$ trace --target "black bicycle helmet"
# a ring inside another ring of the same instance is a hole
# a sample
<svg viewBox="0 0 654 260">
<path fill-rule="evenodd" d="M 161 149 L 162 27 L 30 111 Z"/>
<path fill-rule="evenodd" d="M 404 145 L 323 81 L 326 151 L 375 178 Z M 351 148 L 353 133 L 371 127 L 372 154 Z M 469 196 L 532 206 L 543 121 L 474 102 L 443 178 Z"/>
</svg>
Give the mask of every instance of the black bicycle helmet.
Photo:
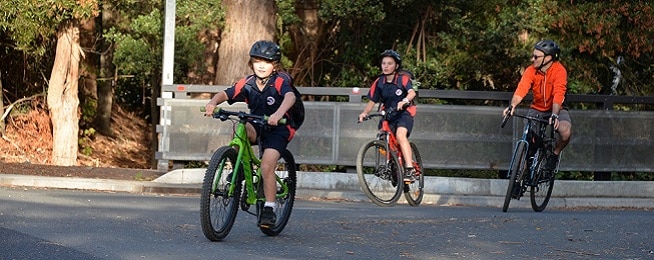
<svg viewBox="0 0 654 260">
<path fill-rule="evenodd" d="M 390 50 L 386 50 L 380 54 L 380 60 L 384 58 L 385 57 L 392 57 L 398 65 L 398 69 L 401 68 L 402 64 L 402 61 L 400 56 L 396 51 L 389 49 Z"/>
<path fill-rule="evenodd" d="M 281 51 L 278 45 L 271 41 L 265 41 L 261 40 L 263 41 L 258 41 L 253 44 L 249 53 L 250 57 L 255 57 L 264 59 L 270 61 L 281 61 Z"/>
<path fill-rule="evenodd" d="M 550 40 L 542 40 L 535 44 L 534 49 L 536 49 L 542 51 L 545 55 L 549 55 L 552 56 L 554 61 L 558 60 L 561 52 L 560 48 L 554 41 Z"/>
</svg>

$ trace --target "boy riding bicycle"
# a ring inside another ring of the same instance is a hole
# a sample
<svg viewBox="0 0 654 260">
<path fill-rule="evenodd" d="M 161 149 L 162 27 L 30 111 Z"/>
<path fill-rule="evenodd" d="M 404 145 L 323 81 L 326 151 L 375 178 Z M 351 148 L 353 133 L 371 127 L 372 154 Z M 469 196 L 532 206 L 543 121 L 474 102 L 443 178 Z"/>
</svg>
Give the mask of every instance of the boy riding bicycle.
<svg viewBox="0 0 654 260">
<path fill-rule="evenodd" d="M 248 138 L 252 144 L 257 144 L 257 140 L 260 135 L 258 144 L 263 151 L 261 162 L 261 169 L 263 176 L 265 200 L 259 226 L 265 228 L 273 228 L 277 219 L 274 211 L 276 192 L 276 180 L 274 171 L 282 152 L 286 150 L 287 145 L 292 139 L 301 122 L 298 118 L 294 118 L 295 103 L 301 98 L 294 92 L 291 76 L 281 70 L 281 51 L 278 45 L 270 41 L 259 41 L 253 44 L 249 53 L 250 57 L 248 64 L 254 73 L 242 79 L 233 86 L 215 95 L 205 106 L 207 116 L 211 116 L 216 106 L 226 101 L 230 104 L 237 102 L 246 102 L 251 114 L 269 116 L 266 127 L 249 124 L 246 125 Z M 287 118 L 288 123 L 284 125 L 277 124 L 283 117 Z"/>
</svg>

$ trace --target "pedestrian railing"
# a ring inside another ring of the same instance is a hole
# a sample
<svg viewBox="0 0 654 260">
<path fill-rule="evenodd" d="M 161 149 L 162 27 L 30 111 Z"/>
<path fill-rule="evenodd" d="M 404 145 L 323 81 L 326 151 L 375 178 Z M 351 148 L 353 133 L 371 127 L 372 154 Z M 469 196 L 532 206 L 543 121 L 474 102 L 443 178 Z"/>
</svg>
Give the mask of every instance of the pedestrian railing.
<svg viewBox="0 0 654 260">
<path fill-rule="evenodd" d="M 512 148 L 522 129 L 523 123 L 518 119 L 513 121 L 512 127 L 499 128 L 503 107 L 489 106 L 429 105 L 419 104 L 414 129 L 410 137 L 419 147 L 425 168 L 442 169 L 470 169 L 505 170 L 509 165 Z M 616 111 L 604 109 L 600 110 L 570 110 L 573 123 L 573 138 L 562 156 L 561 171 L 638 172 L 654 172 L 654 152 L 654 111 Z M 348 102 L 333 102 L 305 101 L 306 115 L 305 122 L 289 146 L 299 164 L 354 166 L 357 151 L 364 142 L 375 137 L 377 124 L 357 124 L 357 117 L 365 105 L 360 98 L 368 89 L 355 94 L 344 88 L 305 87 L 299 89 L 304 95 L 325 96 L 340 96 L 347 98 Z M 161 109 L 160 123 L 157 128 L 159 135 L 159 144 L 156 157 L 160 171 L 171 168 L 171 163 L 208 160 L 215 149 L 226 144 L 231 138 L 232 124 L 218 121 L 203 116 L 199 109 L 209 100 L 190 98 L 195 93 L 213 93 L 223 90 L 226 86 L 184 85 L 164 86 L 164 96 L 157 101 Z M 498 92 L 420 90 L 420 98 L 467 99 L 508 101 L 512 93 Z M 568 96 L 567 102 L 601 103 L 604 108 L 612 107 L 614 103 L 631 103 L 654 104 L 654 97 Z M 225 105 L 234 109 L 248 110 L 244 104 Z"/>
</svg>

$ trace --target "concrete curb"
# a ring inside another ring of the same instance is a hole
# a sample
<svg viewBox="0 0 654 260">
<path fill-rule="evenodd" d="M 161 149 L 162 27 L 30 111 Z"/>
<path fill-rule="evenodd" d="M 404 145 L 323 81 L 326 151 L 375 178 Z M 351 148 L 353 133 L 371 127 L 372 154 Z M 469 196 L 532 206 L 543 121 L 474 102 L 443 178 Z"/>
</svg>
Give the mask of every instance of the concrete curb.
<svg viewBox="0 0 654 260">
<path fill-rule="evenodd" d="M 22 175 L 0 174 L 0 186 L 6 186 L 110 191 L 115 192 L 181 194 L 198 195 L 200 191 L 205 169 L 182 169 L 172 171 L 153 181 L 134 181 L 56 177 L 46 177 Z M 647 209 L 654 208 L 654 182 L 609 181 L 605 182 L 583 181 L 556 181 L 551 201 L 547 208 L 576 208 L 580 207 L 601 208 L 632 208 Z M 426 177 L 423 204 L 445 206 L 478 206 L 501 207 L 506 190 L 507 180 L 437 177 Z M 347 173 L 298 172 L 298 184 L 297 197 L 304 199 L 368 201 L 367 197 L 360 191 L 356 174 Z M 511 201 L 511 208 L 530 208 L 529 197 L 524 197 L 519 201 Z M 405 204 L 405 200 L 401 198 L 398 203 Z"/>
</svg>

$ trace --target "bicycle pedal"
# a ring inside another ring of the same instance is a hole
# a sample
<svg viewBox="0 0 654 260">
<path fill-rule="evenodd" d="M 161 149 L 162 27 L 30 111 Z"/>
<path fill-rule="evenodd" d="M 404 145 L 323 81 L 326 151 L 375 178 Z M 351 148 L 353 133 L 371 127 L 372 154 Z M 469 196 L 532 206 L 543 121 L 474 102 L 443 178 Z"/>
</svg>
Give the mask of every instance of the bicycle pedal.
<svg viewBox="0 0 654 260">
<path fill-rule="evenodd" d="M 271 225 L 262 224 L 258 226 L 261 228 L 270 229 L 274 227 Z"/>
</svg>

